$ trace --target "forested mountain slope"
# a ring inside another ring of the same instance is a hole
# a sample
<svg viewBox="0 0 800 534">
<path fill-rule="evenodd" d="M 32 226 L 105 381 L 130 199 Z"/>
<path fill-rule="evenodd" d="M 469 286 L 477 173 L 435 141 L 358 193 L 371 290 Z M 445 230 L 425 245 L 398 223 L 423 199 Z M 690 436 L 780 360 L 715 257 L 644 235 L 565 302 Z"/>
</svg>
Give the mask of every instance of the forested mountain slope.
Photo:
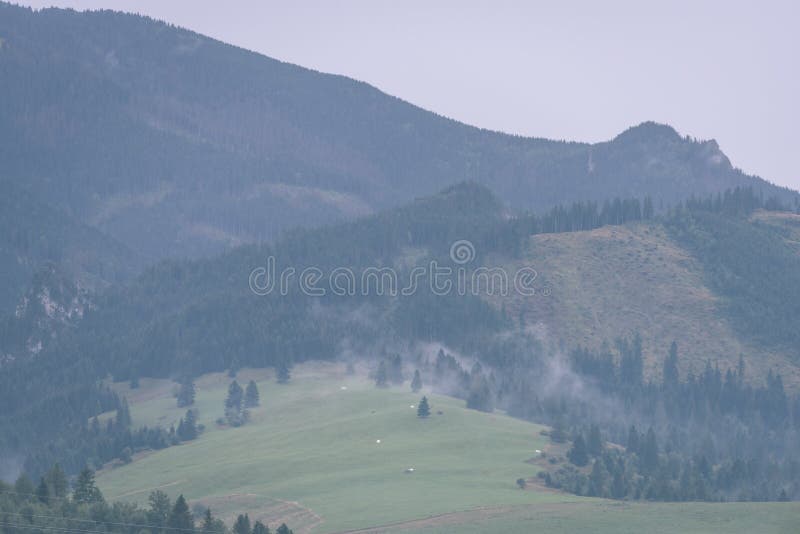
<svg viewBox="0 0 800 534">
<path fill-rule="evenodd" d="M 791 203 L 796 195 L 736 170 L 713 141 L 699 142 L 680 137 L 671 127 L 649 123 L 632 128 L 610 141 L 593 145 L 518 137 L 471 127 L 429 112 L 356 81 L 291 65 L 146 18 L 111 12 L 80 12 L 52 9 L 37 11 L 0 3 L 0 165 L 3 180 L 24 188 L 34 199 L 107 234 L 146 259 L 205 255 L 238 244 L 273 238 L 284 229 L 362 215 L 432 193 L 463 179 L 487 185 L 513 210 L 541 210 L 564 202 L 651 195 L 658 209 L 694 194 L 703 195 L 739 185 L 751 185 L 768 196 L 776 194 Z M 13 269 L 13 248 L 4 261 L 4 271 Z M 11 225 L 26 226 L 39 222 L 22 220 Z"/>
</svg>

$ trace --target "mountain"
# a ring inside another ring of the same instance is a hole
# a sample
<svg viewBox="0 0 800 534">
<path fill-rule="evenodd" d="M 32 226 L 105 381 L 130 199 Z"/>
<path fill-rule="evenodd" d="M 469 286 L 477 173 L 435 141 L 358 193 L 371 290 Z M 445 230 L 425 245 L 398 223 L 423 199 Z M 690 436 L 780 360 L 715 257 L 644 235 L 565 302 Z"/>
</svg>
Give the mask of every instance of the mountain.
<svg viewBox="0 0 800 534">
<path fill-rule="evenodd" d="M 113 238 L 144 259 L 209 255 L 239 244 L 273 239 L 292 226 L 311 226 L 359 216 L 432 194 L 457 181 L 471 180 L 488 186 L 511 211 L 539 211 L 570 201 L 651 196 L 659 208 L 696 194 L 700 196 L 739 186 L 751 186 L 768 197 L 774 194 L 791 203 L 798 195 L 735 169 L 714 141 L 699 142 L 679 136 L 671 127 L 646 122 L 607 142 L 591 144 L 519 137 L 475 128 L 431 113 L 358 81 L 303 69 L 144 17 L 113 12 L 78 12 L 56 9 L 37 11 L 0 3 L 0 87 L 5 103 L 0 109 L 0 163 L 4 180 L 24 189 L 35 200 Z"/>
</svg>

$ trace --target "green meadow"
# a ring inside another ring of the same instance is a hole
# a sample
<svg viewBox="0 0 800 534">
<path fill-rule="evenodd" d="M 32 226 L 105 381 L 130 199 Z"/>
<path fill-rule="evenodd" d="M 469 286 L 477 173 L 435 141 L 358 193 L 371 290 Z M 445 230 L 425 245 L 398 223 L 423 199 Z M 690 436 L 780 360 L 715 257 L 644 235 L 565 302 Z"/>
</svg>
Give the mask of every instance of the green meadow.
<svg viewBox="0 0 800 534">
<path fill-rule="evenodd" d="M 237 378 L 243 387 L 251 378 L 258 382 L 262 402 L 245 426 L 233 428 L 218 424 L 230 378 L 223 374 L 206 375 L 197 380 L 196 410 L 205 429 L 198 439 L 159 451 L 137 454 L 132 464 L 107 467 L 98 473 L 98 483 L 107 499 L 146 502 L 150 492 L 159 488 L 174 497 L 181 493 L 194 505 L 208 506 L 229 523 L 237 513 L 247 513 L 272 525 L 285 521 L 297 532 L 334 532 L 381 527 L 376 531 L 473 532 L 529 532 L 547 528 L 547 532 L 570 532 L 577 528 L 613 532 L 751 532 L 756 524 L 761 531 L 790 532 L 781 528 L 800 524 L 799 503 L 745 504 L 632 504 L 578 497 L 533 485 L 521 491 L 514 481 L 535 476 L 538 467 L 525 462 L 547 447 L 547 438 L 539 435 L 543 427 L 498 414 L 488 414 L 465 409 L 463 401 L 426 392 L 414 395 L 406 385 L 380 390 L 363 377 L 345 375 L 343 366 L 330 364 L 296 366 L 290 384 L 276 384 L 270 370 L 242 370 Z M 139 389 L 131 390 L 125 385 L 114 386 L 130 400 L 134 425 L 175 424 L 186 410 L 177 408 L 172 381 L 144 379 Z M 433 413 L 428 419 L 418 419 L 415 406 L 423 394 L 428 395 Z"/>
</svg>

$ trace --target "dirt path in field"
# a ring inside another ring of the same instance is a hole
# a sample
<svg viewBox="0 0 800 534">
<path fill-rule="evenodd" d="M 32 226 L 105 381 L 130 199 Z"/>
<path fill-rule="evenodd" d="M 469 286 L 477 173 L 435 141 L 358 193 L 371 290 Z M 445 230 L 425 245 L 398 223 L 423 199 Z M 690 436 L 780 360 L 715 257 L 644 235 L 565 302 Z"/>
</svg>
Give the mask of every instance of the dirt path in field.
<svg viewBox="0 0 800 534">
<path fill-rule="evenodd" d="M 513 508 L 506 506 L 481 508 L 465 511 L 453 512 L 435 515 L 424 518 L 391 523 L 379 526 L 343 531 L 335 534 L 376 534 L 389 531 L 418 529 L 426 527 L 448 525 L 455 525 L 482 519 L 489 519 L 509 512 Z"/>
<path fill-rule="evenodd" d="M 556 512 L 575 504 L 567 502 L 557 502 L 555 503 L 547 503 L 524 505 L 486 507 L 463 511 L 440 514 L 419 519 L 396 522 L 378 526 L 342 531 L 334 534 L 379 534 L 389 532 L 413 531 L 424 528 L 451 525 L 459 525 L 478 521 L 489 520 L 527 507 L 534 509 L 538 512 Z"/>
</svg>

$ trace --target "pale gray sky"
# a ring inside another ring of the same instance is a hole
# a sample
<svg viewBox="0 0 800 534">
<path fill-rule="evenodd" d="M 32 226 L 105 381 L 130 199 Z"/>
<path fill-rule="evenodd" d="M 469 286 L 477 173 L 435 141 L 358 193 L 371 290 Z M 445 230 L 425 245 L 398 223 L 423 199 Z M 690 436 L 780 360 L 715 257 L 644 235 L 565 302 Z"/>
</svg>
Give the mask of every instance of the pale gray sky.
<svg viewBox="0 0 800 534">
<path fill-rule="evenodd" d="M 363 80 L 422 107 L 473 125 L 530 136 L 587 141 L 607 140 L 630 126 L 649 119 L 672 124 L 679 132 L 701 138 L 715 138 L 736 166 L 782 185 L 800 189 L 798 126 L 800 122 L 800 2 L 790 1 L 575 1 L 526 2 L 502 1 L 390 1 L 362 0 L 299 2 L 167 0 L 67 0 L 19 1 L 38 8 L 53 5 L 83 9 L 108 8 L 145 14 L 292 63 Z"/>
</svg>

